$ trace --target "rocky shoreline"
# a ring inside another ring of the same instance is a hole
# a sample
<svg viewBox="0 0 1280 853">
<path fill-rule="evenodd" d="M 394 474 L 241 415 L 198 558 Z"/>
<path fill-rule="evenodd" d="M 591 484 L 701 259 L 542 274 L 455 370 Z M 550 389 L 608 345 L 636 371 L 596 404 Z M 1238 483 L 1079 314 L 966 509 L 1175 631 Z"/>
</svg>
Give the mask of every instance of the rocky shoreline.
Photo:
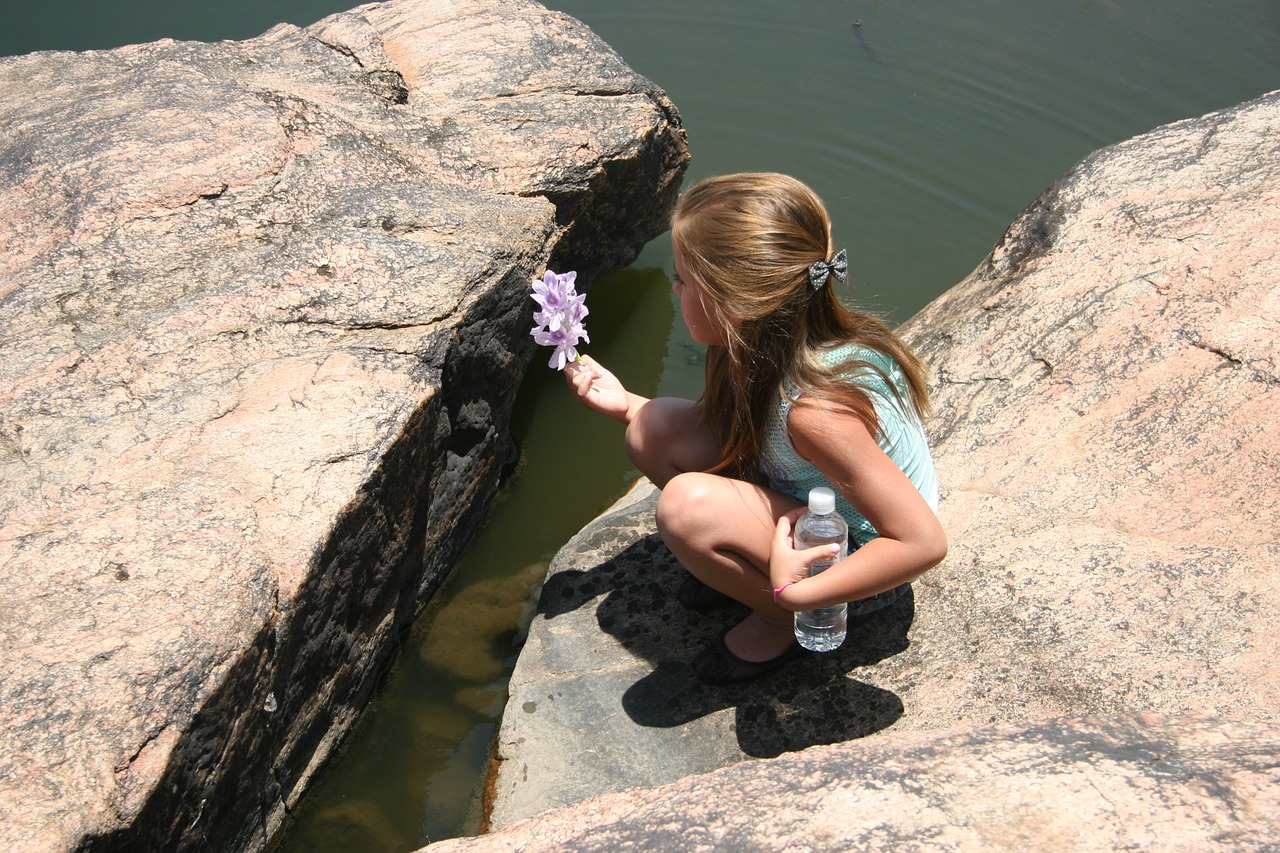
<svg viewBox="0 0 1280 853">
<path fill-rule="evenodd" d="M 262 849 L 361 710 L 400 633 L 430 596 L 484 514 L 508 450 L 509 393 L 529 358 L 527 280 L 568 256 L 586 283 L 628 262 L 662 227 L 689 158 L 675 105 L 577 21 L 525 0 L 393 0 L 241 42 L 148 44 L 86 54 L 42 53 L 0 60 L 0 246 L 0 847 L 39 850 Z M 701 641 L 738 614 L 689 615 L 670 598 L 681 570 L 652 530 L 652 493 L 640 491 L 584 529 L 556 558 L 512 683 L 492 789 L 493 834 L 432 845 L 432 850 L 605 850 L 627 845 L 711 850 L 938 846 L 959 849 L 1271 848 L 1280 833 L 1280 675 L 1276 670 L 1280 401 L 1280 92 L 1100 150 L 1068 172 L 1019 218 L 980 268 L 903 327 L 935 372 L 934 441 L 952 553 L 901 602 L 854 625 L 844 649 L 749 687 L 708 692 L 686 668 Z"/>
</svg>

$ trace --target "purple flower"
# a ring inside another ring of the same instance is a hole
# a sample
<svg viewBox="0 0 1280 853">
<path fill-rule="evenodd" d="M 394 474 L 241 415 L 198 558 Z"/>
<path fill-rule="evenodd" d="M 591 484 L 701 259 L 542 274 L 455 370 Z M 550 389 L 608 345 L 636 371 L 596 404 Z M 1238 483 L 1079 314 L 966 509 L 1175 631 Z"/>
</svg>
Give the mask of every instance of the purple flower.
<svg viewBox="0 0 1280 853">
<path fill-rule="evenodd" d="M 566 304 L 572 296 L 576 295 L 574 285 L 576 278 L 576 272 L 572 271 L 562 274 L 557 274 L 548 269 L 541 280 L 535 279 L 533 283 L 533 298 L 542 309 L 542 314 L 555 315 L 564 310 Z"/>
<path fill-rule="evenodd" d="M 540 309 L 533 314 L 535 324 L 530 333 L 538 344 L 556 347 L 547 365 L 562 371 L 567 362 L 579 358 L 576 347 L 580 340 L 590 342 L 584 324 L 584 319 L 589 312 L 585 304 L 585 294 L 577 294 L 574 285 L 577 272 L 570 271 L 559 275 L 548 269 L 542 278 L 534 280 L 532 297 Z"/>
</svg>

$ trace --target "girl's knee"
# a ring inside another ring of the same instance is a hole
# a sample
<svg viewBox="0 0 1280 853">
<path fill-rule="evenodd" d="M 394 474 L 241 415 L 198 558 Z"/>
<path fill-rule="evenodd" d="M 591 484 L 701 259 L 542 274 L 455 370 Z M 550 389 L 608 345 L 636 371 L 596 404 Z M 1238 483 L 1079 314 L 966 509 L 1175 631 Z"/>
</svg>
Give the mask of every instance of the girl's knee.
<svg viewBox="0 0 1280 853">
<path fill-rule="evenodd" d="M 671 478 L 684 471 L 700 471 L 712 467 L 719 459 L 719 448 L 708 427 L 702 420 L 698 403 L 676 398 L 656 398 L 646 403 L 636 414 L 626 429 L 626 449 L 633 464 L 659 487 L 664 487 Z"/>
<path fill-rule="evenodd" d="M 713 520 L 718 513 L 715 486 L 716 476 L 702 473 L 681 473 L 669 480 L 659 495 L 656 510 L 656 524 L 664 539 L 670 534 L 686 536 L 688 531 L 704 529 L 708 520 Z"/>
<path fill-rule="evenodd" d="M 681 434 L 688 431 L 681 427 L 682 413 L 675 401 L 657 397 L 645 404 L 636 414 L 626 429 L 625 446 L 632 463 L 660 488 L 681 469 L 678 460 L 681 443 L 688 438 Z"/>
<path fill-rule="evenodd" d="M 669 400 L 662 398 L 656 398 L 649 401 L 637 411 L 626 429 L 626 438 L 629 449 L 632 445 L 641 446 L 658 441 L 673 432 L 673 423 L 676 419 L 676 414 Z"/>
<path fill-rule="evenodd" d="M 652 416 L 648 413 L 652 405 L 647 404 L 638 411 L 625 430 L 625 448 L 633 464 L 643 472 L 647 473 L 643 462 L 646 455 L 647 438 L 651 428 L 648 422 Z"/>
</svg>

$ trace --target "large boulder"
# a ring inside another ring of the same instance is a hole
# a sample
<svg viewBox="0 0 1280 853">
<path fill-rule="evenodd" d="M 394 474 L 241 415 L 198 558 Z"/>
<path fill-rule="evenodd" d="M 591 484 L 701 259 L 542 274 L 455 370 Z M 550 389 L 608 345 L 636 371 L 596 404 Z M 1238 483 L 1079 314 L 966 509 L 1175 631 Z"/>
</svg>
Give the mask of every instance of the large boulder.
<svg viewBox="0 0 1280 853">
<path fill-rule="evenodd" d="M 1069 171 L 1016 221 L 982 267 L 911 320 L 904 331 L 938 375 L 931 435 L 946 494 L 943 517 L 952 543 L 946 564 L 919 585 L 908 720 L 916 727 L 1057 715 L 1151 710 L 1274 722 L 1280 712 L 1280 634 L 1280 364 L 1280 91 L 1238 107 L 1170 125 L 1096 153 Z"/>
<path fill-rule="evenodd" d="M 510 449 L 506 431 L 513 389 L 530 357 L 528 280 L 547 266 L 577 268 L 585 283 L 627 262 L 662 228 L 688 158 L 678 116 L 669 100 L 577 21 L 525 0 L 395 0 L 334 16 L 304 29 L 283 25 L 253 40 L 213 44 L 164 42 L 85 54 L 41 53 L 0 62 L 0 503 L 0 847 L 7 849 L 254 849 L 262 846 L 357 714 L 407 623 L 436 587 L 484 513 Z"/>
<path fill-rule="evenodd" d="M 516 670 L 498 741 L 491 811 L 495 834 L 477 848 L 498 849 L 532 830 L 508 828 L 547 809 L 611 791 L 669 785 L 564 811 L 537 825 L 539 837 L 571 837 L 581 814 L 620 808 L 591 825 L 606 839 L 641 832 L 625 809 L 653 807 L 651 833 L 693 833 L 714 799 L 720 827 L 767 820 L 751 803 L 768 802 L 770 829 L 796 819 L 831 829 L 822 810 L 839 804 L 850 821 L 861 821 L 866 797 L 887 799 L 873 810 L 917 840 L 934 837 L 934 823 L 882 815 L 919 793 L 963 823 L 983 810 L 1011 822 L 1036 800 L 992 790 L 1006 800 L 977 803 L 972 788 L 931 779 L 927 769 L 889 785 L 862 762 L 890 760 L 912 767 L 919 733 L 998 724 L 953 756 L 975 780 L 984 777 L 986 753 L 1008 753 L 1055 718 L 1089 716 L 1121 743 L 1155 740 L 1250 738 L 1246 751 L 1186 784 L 1199 803 L 1188 818 L 1176 801 L 1142 819 L 1145 837 L 1160 839 L 1166 821 L 1200 821 L 1206 838 L 1275 839 L 1276 728 L 1280 697 L 1280 589 L 1277 526 L 1280 472 L 1280 92 L 1228 110 L 1168 126 L 1096 153 L 1068 172 L 1021 216 L 978 270 L 907 323 L 902 331 L 936 372 L 930 432 L 943 488 L 942 517 L 952 545 L 947 560 L 914 585 L 914 595 L 852 624 L 846 646 L 746 686 L 712 689 L 699 684 L 687 666 L 703 640 L 741 617 L 740 610 L 693 615 L 672 601 L 682 570 L 654 534 L 652 493 L 596 519 L 556 557 Z M 707 849 L 780 849 L 805 845 L 802 825 L 772 839 L 742 830 L 706 841 Z M 791 800 L 826 763 L 861 787 L 854 798 L 835 780 L 820 807 Z M 1000 773 L 1076 773 L 1080 754 L 1052 748 Z M 1078 827 L 1098 850 L 1126 839 L 1118 825 L 1133 814 L 1100 806 L 1094 824 Z M 771 770 L 746 761 L 817 747 Z M 821 746 L 863 738 L 876 741 L 863 751 Z M 689 784 L 675 781 L 728 764 L 736 765 Z M 1149 786 L 1148 772 L 1134 767 L 1133 788 Z"/>
</svg>

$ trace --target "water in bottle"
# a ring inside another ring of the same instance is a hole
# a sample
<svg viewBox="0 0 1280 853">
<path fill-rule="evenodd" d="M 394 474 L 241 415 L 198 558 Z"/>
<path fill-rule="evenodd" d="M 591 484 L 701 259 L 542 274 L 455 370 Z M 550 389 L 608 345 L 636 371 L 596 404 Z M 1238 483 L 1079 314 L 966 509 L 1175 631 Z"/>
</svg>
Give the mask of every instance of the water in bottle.
<svg viewBox="0 0 1280 853">
<path fill-rule="evenodd" d="M 817 561 L 810 566 L 809 576 L 817 575 L 846 556 L 848 547 L 848 526 L 835 509 L 835 494 L 831 488 L 819 487 L 810 491 L 807 511 L 796 524 L 794 538 L 797 550 L 833 543 L 840 543 L 840 552 L 832 558 Z M 795 613 L 794 628 L 797 639 L 801 646 L 812 651 L 832 651 L 842 644 L 846 636 L 847 604 L 841 604 Z"/>
</svg>

